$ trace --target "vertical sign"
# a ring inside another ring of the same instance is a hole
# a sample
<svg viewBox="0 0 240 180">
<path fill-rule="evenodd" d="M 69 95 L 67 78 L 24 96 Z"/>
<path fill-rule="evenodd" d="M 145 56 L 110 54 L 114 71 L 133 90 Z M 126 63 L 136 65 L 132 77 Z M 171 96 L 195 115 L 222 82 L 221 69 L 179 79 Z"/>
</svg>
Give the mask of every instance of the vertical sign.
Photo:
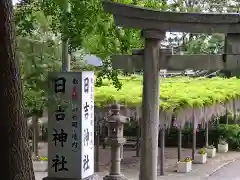
<svg viewBox="0 0 240 180">
<path fill-rule="evenodd" d="M 66 72 L 62 73 L 52 73 L 48 76 L 50 81 L 49 88 L 49 92 L 48 137 L 48 177 L 71 178 L 82 179 L 92 175 L 94 172 L 94 141 L 93 137 L 94 129 L 93 119 L 94 107 L 94 72 Z"/>
<path fill-rule="evenodd" d="M 94 76 L 93 72 L 83 72 L 82 75 L 82 113 L 81 118 L 82 116 L 81 122 L 82 120 L 82 126 L 81 130 L 82 134 L 82 139 L 83 144 L 81 148 L 82 154 L 82 168 L 81 170 L 82 178 L 86 178 L 94 173 Z"/>
</svg>

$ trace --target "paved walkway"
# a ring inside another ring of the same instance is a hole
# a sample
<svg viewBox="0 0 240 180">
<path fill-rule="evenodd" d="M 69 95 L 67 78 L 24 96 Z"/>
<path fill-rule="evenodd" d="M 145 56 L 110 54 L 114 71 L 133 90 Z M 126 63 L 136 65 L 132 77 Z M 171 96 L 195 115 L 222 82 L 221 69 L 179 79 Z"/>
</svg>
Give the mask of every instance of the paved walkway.
<svg viewBox="0 0 240 180">
<path fill-rule="evenodd" d="M 213 173 L 208 177 L 207 176 L 206 180 L 240 180 L 240 160 L 235 160 L 237 161 L 234 161 L 225 166 L 217 171 Z"/>
<path fill-rule="evenodd" d="M 225 179 L 236 180 L 240 180 L 240 173 L 239 169 L 240 163 L 240 152 L 217 153 L 217 157 L 208 160 L 207 164 L 201 165 L 197 164 L 193 164 L 193 170 L 188 173 L 176 173 L 177 152 L 177 148 L 165 148 L 165 176 L 159 176 L 158 180 L 193 180 L 191 179 L 198 180 L 220 180 Z M 135 151 L 132 149 L 124 149 L 124 158 L 122 164 L 122 173 L 130 180 L 135 180 L 139 179 L 138 175 L 140 162 L 140 158 L 135 156 Z M 108 172 L 110 159 L 109 149 L 100 149 L 100 171 L 102 171 L 98 173 L 102 177 L 109 173 Z M 47 144 L 42 144 L 41 142 L 39 153 L 40 156 L 47 156 Z M 35 172 L 36 176 L 36 180 L 40 180 L 44 177 L 47 176 L 47 172 Z M 191 157 L 191 149 L 182 149 L 182 157 Z M 234 178 L 236 179 L 232 179 L 232 175 Z M 239 176 L 237 179 L 237 175 Z"/>
<path fill-rule="evenodd" d="M 232 164 L 236 161 L 238 162 L 240 159 L 240 152 L 229 152 L 227 153 L 218 153 L 216 157 L 210 159 L 209 158 L 207 163 L 203 165 L 199 164 L 193 164 L 193 169 L 191 172 L 187 173 L 178 173 L 173 171 L 176 170 L 176 167 L 172 169 L 168 169 L 170 170 L 166 177 L 160 177 L 157 179 L 162 180 L 162 179 L 167 180 L 176 180 L 174 179 L 183 180 L 193 180 L 191 179 L 198 180 L 215 180 L 220 178 L 216 178 L 217 172 L 223 171 L 221 170 L 226 168 L 225 173 L 230 175 L 227 176 L 233 178 L 235 178 L 231 180 L 236 180 L 236 178 L 234 174 L 233 176 L 227 171 L 231 168 L 228 168 L 229 166 L 233 168 Z M 235 173 L 237 170 L 240 167 L 235 167 Z M 239 176 L 237 180 L 240 180 L 240 171 L 238 176 Z M 214 174 L 216 174 L 215 176 L 214 178 Z"/>
<path fill-rule="evenodd" d="M 139 169 L 140 167 L 140 157 L 136 157 L 136 153 L 135 149 L 131 148 L 124 148 L 124 154 L 123 156 L 124 158 L 122 162 L 122 170 L 135 169 Z M 100 148 L 100 172 L 107 171 L 109 170 L 110 160 L 110 149 L 108 148 L 104 149 Z M 165 168 L 171 167 L 177 160 L 177 149 L 175 148 L 165 148 Z M 47 143 L 39 143 L 39 156 L 46 156 L 48 155 L 47 150 Z M 191 157 L 191 149 L 182 149 L 182 157 Z M 160 149 L 159 151 L 159 158 L 160 156 Z"/>
</svg>

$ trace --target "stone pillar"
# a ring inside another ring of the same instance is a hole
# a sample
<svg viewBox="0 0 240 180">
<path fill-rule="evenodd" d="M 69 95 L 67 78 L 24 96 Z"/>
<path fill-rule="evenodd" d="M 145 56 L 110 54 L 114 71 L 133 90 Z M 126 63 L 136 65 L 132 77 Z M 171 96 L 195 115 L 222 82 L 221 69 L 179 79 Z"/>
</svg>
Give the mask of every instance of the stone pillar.
<svg viewBox="0 0 240 180">
<path fill-rule="evenodd" d="M 126 141 L 126 140 L 123 136 L 123 123 L 127 122 L 126 121 L 126 117 L 120 115 L 120 105 L 116 104 L 115 104 L 111 106 L 111 115 L 108 119 L 108 138 L 106 138 L 107 145 L 108 144 L 109 144 L 111 148 L 111 163 L 109 175 L 106 176 L 102 179 L 107 180 L 127 180 L 127 179 L 123 174 L 122 175 L 120 170 L 121 156 L 121 147 Z"/>
<path fill-rule="evenodd" d="M 49 74 L 49 94 L 48 102 L 49 106 L 48 117 L 48 176 L 42 179 L 45 180 L 101 180 L 100 176 L 94 173 L 94 72 L 88 71 L 84 71 L 82 72 L 53 72 Z"/>
<path fill-rule="evenodd" d="M 240 33 L 235 33 L 237 34 L 227 34 L 225 38 L 225 53 L 228 54 L 238 54 L 240 53 L 240 49 L 239 45 L 240 41 Z"/>
<path fill-rule="evenodd" d="M 227 34 L 225 38 L 225 42 L 224 51 L 225 54 L 240 54 L 240 45 L 239 47 L 240 39 L 240 33 L 236 33 L 234 34 Z M 239 69 L 233 69 L 229 74 L 231 77 L 234 73 L 236 75 L 240 75 L 239 73 Z"/>
<path fill-rule="evenodd" d="M 142 34 L 145 39 L 144 60 L 143 65 L 144 63 L 143 71 L 144 69 L 143 86 L 143 93 L 142 112 L 142 116 L 143 120 L 141 122 L 141 146 L 140 153 L 141 151 L 140 157 L 141 159 L 139 180 L 157 180 L 158 141 L 159 114 L 159 110 L 160 80 L 160 63 L 159 59 L 160 55 L 160 42 L 165 38 L 165 33 L 161 32 L 151 31 L 143 31 Z"/>
</svg>

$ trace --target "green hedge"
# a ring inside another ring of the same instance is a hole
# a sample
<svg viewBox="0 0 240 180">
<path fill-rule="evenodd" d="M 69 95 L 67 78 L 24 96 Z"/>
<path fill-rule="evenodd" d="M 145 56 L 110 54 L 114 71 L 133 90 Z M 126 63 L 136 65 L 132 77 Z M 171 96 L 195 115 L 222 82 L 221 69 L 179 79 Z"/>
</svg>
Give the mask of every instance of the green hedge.
<svg viewBox="0 0 240 180">
<path fill-rule="evenodd" d="M 221 124 L 218 126 L 213 128 L 209 128 L 209 145 L 213 145 L 217 146 L 220 137 L 223 136 L 223 138 L 225 138 L 229 145 L 229 149 L 235 150 L 240 149 L 240 125 L 229 125 Z M 177 141 L 178 137 L 177 130 L 176 128 L 173 128 L 169 130 L 166 130 L 166 134 L 165 145 L 168 146 L 177 146 Z M 192 129 L 190 128 L 185 128 L 182 132 L 182 147 L 186 148 L 190 148 L 192 144 Z M 196 135 L 197 148 L 198 147 L 203 147 L 205 144 L 205 129 L 198 129 Z M 136 136 L 136 127 L 137 126 L 133 125 L 124 129 L 124 135 L 127 136 Z"/>
</svg>

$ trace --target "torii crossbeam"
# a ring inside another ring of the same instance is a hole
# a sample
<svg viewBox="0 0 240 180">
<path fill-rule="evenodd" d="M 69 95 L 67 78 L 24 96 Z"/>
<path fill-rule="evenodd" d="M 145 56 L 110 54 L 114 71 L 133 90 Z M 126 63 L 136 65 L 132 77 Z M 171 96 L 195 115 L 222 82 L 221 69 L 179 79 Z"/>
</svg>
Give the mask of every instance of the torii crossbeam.
<svg viewBox="0 0 240 180">
<path fill-rule="evenodd" d="M 224 69 L 227 70 L 231 70 L 236 68 L 240 68 L 240 55 L 224 55 L 226 54 L 218 55 L 202 55 L 198 54 L 190 55 L 174 55 L 166 54 L 165 53 L 164 58 L 159 58 L 160 64 L 161 69 L 176 70 L 194 69 L 195 70 L 201 69 L 206 70 L 220 70 Z M 112 67 L 115 69 L 120 69 L 124 70 L 128 72 L 132 72 L 134 70 L 138 70 L 143 69 L 143 62 L 144 58 L 143 55 L 116 55 L 112 56 Z"/>
</svg>

